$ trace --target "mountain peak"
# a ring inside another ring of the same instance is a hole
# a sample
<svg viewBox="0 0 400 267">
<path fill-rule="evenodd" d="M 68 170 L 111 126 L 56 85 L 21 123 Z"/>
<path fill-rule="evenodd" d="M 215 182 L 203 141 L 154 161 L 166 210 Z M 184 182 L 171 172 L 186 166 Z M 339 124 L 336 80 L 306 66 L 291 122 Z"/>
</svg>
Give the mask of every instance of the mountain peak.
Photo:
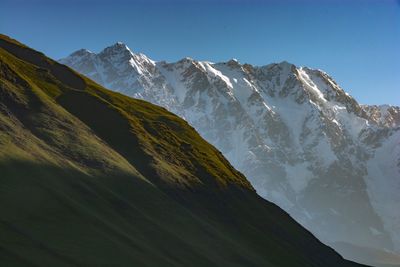
<svg viewBox="0 0 400 267">
<path fill-rule="evenodd" d="M 278 63 L 277 62 L 268 64 L 263 66 L 261 66 L 261 69 L 267 70 L 274 69 L 277 71 L 292 72 L 294 72 L 297 67 L 297 66 L 287 61 L 282 61 Z"/>
<path fill-rule="evenodd" d="M 80 56 L 78 57 L 86 56 L 94 53 L 86 49 L 80 49 L 76 51 L 71 54 L 70 56 Z"/>
<path fill-rule="evenodd" d="M 282 62 L 278 63 L 278 65 L 283 66 L 291 66 L 294 64 L 287 62 L 289 61 L 283 60 L 285 61 L 280 61 Z"/>
<path fill-rule="evenodd" d="M 232 67 L 236 67 L 240 66 L 240 62 L 235 58 L 231 58 L 233 59 L 230 59 L 227 63 L 228 66 Z"/>
<path fill-rule="evenodd" d="M 189 57 L 185 57 L 183 58 L 177 62 L 182 62 L 183 63 L 188 62 L 192 62 L 195 60 L 193 58 Z"/>
<path fill-rule="evenodd" d="M 124 49 L 129 49 L 125 43 L 120 41 L 119 41 L 114 44 L 110 46 L 112 47 Z"/>
<path fill-rule="evenodd" d="M 108 47 L 107 47 L 98 54 L 107 55 L 113 55 L 117 54 L 128 55 L 133 55 L 133 53 L 130 49 L 125 43 L 119 41 L 114 44 Z"/>
</svg>

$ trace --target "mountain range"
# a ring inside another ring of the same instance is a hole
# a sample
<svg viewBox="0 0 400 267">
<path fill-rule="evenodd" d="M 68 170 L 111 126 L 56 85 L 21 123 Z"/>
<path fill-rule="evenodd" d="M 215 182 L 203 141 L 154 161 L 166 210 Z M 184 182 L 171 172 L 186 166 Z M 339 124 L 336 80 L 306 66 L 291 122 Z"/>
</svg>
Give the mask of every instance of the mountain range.
<svg viewBox="0 0 400 267">
<path fill-rule="evenodd" d="M 242 174 L 233 168 L 220 152 L 207 142 L 185 121 L 161 107 L 107 90 L 86 77 L 7 36 L 0 35 L 0 260 L 1 266 L 272 266 L 361 266 L 345 260 L 332 249 L 324 245 L 277 206 L 261 198 Z"/>
<path fill-rule="evenodd" d="M 373 265 L 400 264 L 400 193 L 400 107 L 386 105 L 378 106 L 362 105 L 346 92 L 325 72 L 284 62 L 259 67 L 241 63 L 234 59 L 227 62 L 216 63 L 185 58 L 176 62 L 155 61 L 140 53 L 134 53 L 123 43 L 119 42 L 97 53 L 82 49 L 59 61 L 112 90 L 136 98 L 142 99 L 163 107 L 186 120 L 209 142 L 219 149 L 232 165 L 246 176 L 260 196 L 277 204 L 323 242 L 332 246 L 348 258 Z"/>
</svg>

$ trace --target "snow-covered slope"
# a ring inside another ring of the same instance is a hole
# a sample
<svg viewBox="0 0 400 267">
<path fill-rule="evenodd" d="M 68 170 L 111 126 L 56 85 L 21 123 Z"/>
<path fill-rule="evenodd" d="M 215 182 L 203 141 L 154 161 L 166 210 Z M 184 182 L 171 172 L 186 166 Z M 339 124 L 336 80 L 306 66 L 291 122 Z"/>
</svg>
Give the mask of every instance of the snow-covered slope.
<svg viewBox="0 0 400 267">
<path fill-rule="evenodd" d="M 155 62 L 143 55 L 134 53 L 124 44 L 118 43 L 97 54 L 84 50 L 79 50 L 61 61 L 110 89 L 135 97 L 144 99 L 162 106 L 186 119 L 211 143 L 221 150 L 234 166 L 245 174 L 261 196 L 278 204 L 323 241 L 332 244 L 344 242 L 364 247 L 400 252 L 400 187 L 400 112 L 398 107 L 361 106 L 345 92 L 332 78 L 322 71 L 301 67 L 285 62 L 258 67 L 232 60 L 222 63 L 200 62 L 187 57 L 175 63 Z"/>
</svg>

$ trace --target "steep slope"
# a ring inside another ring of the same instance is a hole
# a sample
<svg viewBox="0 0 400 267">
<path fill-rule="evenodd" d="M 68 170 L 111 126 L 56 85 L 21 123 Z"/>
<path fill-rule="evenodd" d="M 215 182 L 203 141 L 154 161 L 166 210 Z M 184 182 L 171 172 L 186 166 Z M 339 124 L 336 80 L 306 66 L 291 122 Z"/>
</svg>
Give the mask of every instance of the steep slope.
<svg viewBox="0 0 400 267">
<path fill-rule="evenodd" d="M 203 62 L 185 58 L 175 63 L 157 62 L 151 60 L 142 54 L 134 54 L 124 43 L 118 43 L 96 54 L 86 50 L 81 50 L 60 61 L 98 82 L 116 91 L 160 105 L 184 118 L 207 140 L 218 148 L 237 169 L 244 173 L 261 196 L 279 205 L 324 242 L 334 244 L 344 242 L 363 247 L 400 252 L 400 212 L 398 208 L 400 179 L 399 107 L 387 107 L 361 106 L 324 72 L 294 65 L 286 62 L 259 67 L 240 63 L 236 60 L 220 63 Z"/>
<path fill-rule="evenodd" d="M 239 266 L 355 266 L 324 245 L 276 206 L 258 197 L 248 181 L 227 162 L 222 154 L 206 142 L 184 121 L 162 108 L 106 90 L 86 78 L 15 41 L 2 35 L 0 39 L 0 171 L 0 262 L 6 266 Z"/>
</svg>

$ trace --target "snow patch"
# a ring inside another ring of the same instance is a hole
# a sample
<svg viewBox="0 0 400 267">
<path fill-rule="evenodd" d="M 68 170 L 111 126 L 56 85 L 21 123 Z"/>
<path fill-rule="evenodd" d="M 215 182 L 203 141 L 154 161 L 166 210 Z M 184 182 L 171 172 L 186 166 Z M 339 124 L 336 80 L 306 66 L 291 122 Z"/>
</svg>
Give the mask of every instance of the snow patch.
<svg viewBox="0 0 400 267">
<path fill-rule="evenodd" d="M 304 162 L 296 165 L 286 165 L 285 168 L 288 181 L 294 191 L 298 194 L 307 187 L 308 183 L 312 179 L 313 175 L 308 169 L 309 168 L 308 164 Z"/>
</svg>

